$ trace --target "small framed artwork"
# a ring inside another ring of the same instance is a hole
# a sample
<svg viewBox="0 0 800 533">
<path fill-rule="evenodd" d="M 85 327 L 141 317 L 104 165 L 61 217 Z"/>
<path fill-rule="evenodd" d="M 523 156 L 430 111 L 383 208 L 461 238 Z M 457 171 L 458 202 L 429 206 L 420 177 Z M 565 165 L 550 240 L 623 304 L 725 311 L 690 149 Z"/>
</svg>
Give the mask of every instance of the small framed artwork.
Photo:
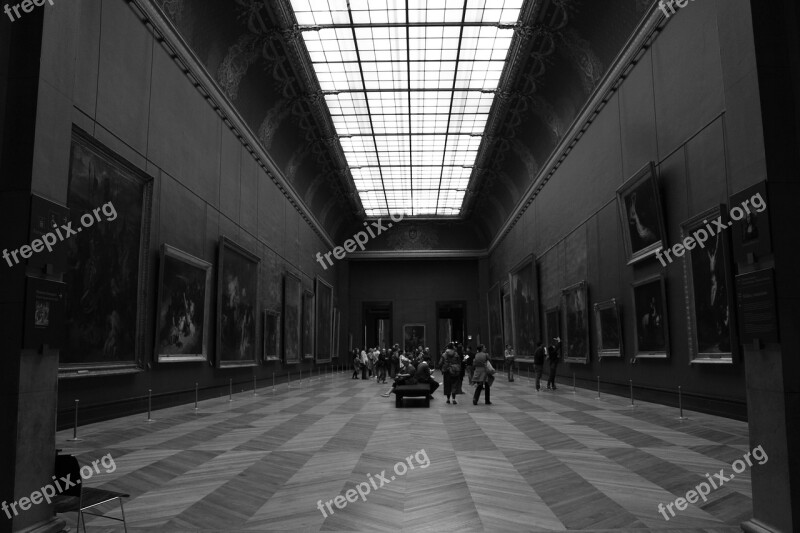
<svg viewBox="0 0 800 533">
<path fill-rule="evenodd" d="M 565 362 L 587 364 L 589 360 L 589 350 L 588 289 L 587 281 L 582 281 L 562 290 L 561 301 L 562 319 L 564 326 L 563 352 Z"/>
<path fill-rule="evenodd" d="M 197 361 L 208 361 L 208 321 L 210 313 L 211 271 L 211 264 L 167 244 L 162 244 L 160 262 L 155 353 L 158 363 Z"/>
<path fill-rule="evenodd" d="M 669 341 L 666 298 L 665 283 L 663 275 L 657 275 L 633 284 L 634 313 L 636 330 L 634 354 L 636 358 L 667 358 L 669 354 Z"/>
<path fill-rule="evenodd" d="M 217 302 L 217 368 L 226 368 L 252 366 L 258 366 L 258 358 L 256 345 L 258 277 L 258 268 L 260 261 L 258 257 L 233 241 L 224 236 L 220 240 L 219 248 Z"/>
<path fill-rule="evenodd" d="M 264 312 L 263 317 L 263 361 L 280 361 L 281 313 L 269 310 Z"/>
<path fill-rule="evenodd" d="M 315 326 L 316 333 L 315 354 L 317 363 L 327 363 L 331 361 L 332 351 L 332 332 L 333 310 L 333 287 L 319 276 L 316 278 L 315 311 Z"/>
<path fill-rule="evenodd" d="M 692 218 L 681 225 L 683 241 L 692 247 L 687 247 L 684 257 L 685 294 L 687 313 L 689 320 L 689 351 L 692 363 L 732 363 L 734 350 L 738 343 L 733 312 L 733 275 L 728 232 L 710 230 L 710 221 L 727 218 L 727 208 L 723 205 L 719 205 Z"/>
<path fill-rule="evenodd" d="M 404 351 L 411 352 L 415 349 L 421 346 L 424 347 L 426 346 L 425 336 L 426 332 L 426 328 L 424 324 L 405 324 L 403 327 Z"/>
<path fill-rule="evenodd" d="M 557 306 L 546 310 L 545 315 L 545 336 L 544 342 L 549 345 L 556 337 L 560 338 L 560 322 L 559 320 L 560 316 L 559 307 Z"/>
<path fill-rule="evenodd" d="M 303 291 L 302 304 L 302 353 L 304 359 L 314 359 L 314 325 L 315 301 L 313 292 L 307 289 Z"/>
<path fill-rule="evenodd" d="M 509 274 L 509 291 L 511 298 L 512 345 L 516 354 L 522 357 L 531 357 L 536 349 L 536 343 L 541 337 L 539 330 L 539 300 L 535 257 L 531 254 L 513 268 Z"/>
<path fill-rule="evenodd" d="M 284 274 L 284 303 L 282 319 L 283 319 L 283 336 L 282 334 L 284 362 L 286 364 L 296 364 L 300 362 L 301 358 L 301 335 L 302 329 L 301 316 L 302 294 L 302 283 L 299 277 L 289 271 Z"/>
<path fill-rule="evenodd" d="M 623 346 L 623 339 L 621 331 L 621 309 L 615 298 L 608 301 L 594 304 L 598 358 L 609 357 L 623 357 L 624 353 Z"/>
<path fill-rule="evenodd" d="M 767 183 L 764 181 L 734 195 L 730 199 L 731 232 L 733 257 L 736 262 L 752 264 L 762 257 L 771 253 L 772 249 L 769 210 L 766 202 L 767 196 Z"/>
<path fill-rule="evenodd" d="M 650 162 L 622 185 L 617 191 L 617 197 L 628 260 L 628 264 L 632 264 L 652 256 L 658 251 L 665 247 L 666 233 L 664 223 L 659 187 L 654 163 Z"/>
</svg>

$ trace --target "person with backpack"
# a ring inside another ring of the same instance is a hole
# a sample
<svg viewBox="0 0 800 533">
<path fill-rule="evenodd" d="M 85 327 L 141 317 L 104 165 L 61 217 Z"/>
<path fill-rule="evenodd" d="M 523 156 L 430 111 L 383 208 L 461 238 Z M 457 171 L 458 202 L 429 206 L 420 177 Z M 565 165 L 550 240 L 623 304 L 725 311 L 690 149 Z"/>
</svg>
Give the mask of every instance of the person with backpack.
<svg viewBox="0 0 800 533">
<path fill-rule="evenodd" d="M 472 380 L 476 385 L 475 392 L 473 398 L 473 405 L 477 405 L 481 392 L 485 389 L 485 405 L 492 405 L 490 398 L 490 386 L 493 379 L 494 370 L 485 349 L 485 345 L 481 344 L 478 347 L 478 351 L 473 362 L 474 370 Z"/>
<path fill-rule="evenodd" d="M 452 396 L 452 404 L 457 404 L 456 394 L 460 393 L 458 383 L 461 377 L 462 364 L 461 357 L 458 353 L 455 346 L 452 342 L 447 345 L 441 357 L 439 368 L 442 371 L 444 383 L 443 387 L 445 396 L 447 399 L 447 404 L 451 403 Z"/>
<path fill-rule="evenodd" d="M 376 362 L 376 366 L 377 382 L 385 384 L 386 382 L 387 369 L 388 359 L 387 354 L 385 349 L 382 349 L 379 354 Z"/>
</svg>

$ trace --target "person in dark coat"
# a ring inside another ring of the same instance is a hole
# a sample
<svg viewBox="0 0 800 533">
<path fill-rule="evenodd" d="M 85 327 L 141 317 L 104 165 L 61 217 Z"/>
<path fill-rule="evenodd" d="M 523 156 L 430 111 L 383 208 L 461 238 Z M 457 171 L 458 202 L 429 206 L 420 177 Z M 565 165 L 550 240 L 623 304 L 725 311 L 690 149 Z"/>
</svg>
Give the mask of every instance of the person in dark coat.
<svg viewBox="0 0 800 533">
<path fill-rule="evenodd" d="M 417 367 L 417 370 L 415 376 L 417 383 L 427 383 L 430 387 L 430 393 L 427 399 L 433 399 L 433 393 L 437 390 L 440 385 L 432 376 L 432 371 L 430 367 L 431 362 L 429 356 L 423 353 L 422 360 Z"/>
<path fill-rule="evenodd" d="M 558 337 L 554 337 L 552 344 L 548 347 L 547 356 L 549 364 L 549 375 L 547 383 L 547 389 L 557 390 L 555 383 L 556 372 L 558 363 L 560 359 L 561 345 L 561 339 Z"/>
<path fill-rule="evenodd" d="M 491 405 L 490 396 L 490 376 L 487 370 L 488 356 L 485 350 L 485 346 L 482 344 L 478 346 L 478 351 L 473 362 L 473 370 L 472 382 L 476 384 L 476 389 L 473 398 L 473 405 L 477 405 L 481 391 L 485 389 L 485 405 Z"/>
<path fill-rule="evenodd" d="M 355 348 L 352 353 L 353 359 L 352 363 L 353 365 L 353 372 L 352 379 L 358 379 L 358 374 L 360 370 L 361 364 L 361 360 L 359 350 L 358 348 Z"/>
<path fill-rule="evenodd" d="M 456 394 L 460 393 L 457 381 L 460 381 L 462 367 L 461 362 L 461 358 L 457 352 L 454 343 L 449 343 L 441 357 L 440 366 L 443 375 L 444 387 L 444 394 L 447 399 L 447 404 L 451 404 L 451 396 L 453 404 L 457 404 Z"/>
<path fill-rule="evenodd" d="M 542 342 L 537 342 L 537 348 L 533 355 L 533 359 L 535 379 L 535 385 L 536 391 L 540 391 L 540 381 L 542 376 L 545 357 L 546 353 L 546 349 Z"/>
<path fill-rule="evenodd" d="M 408 358 L 404 356 L 400 356 L 400 367 L 391 388 L 382 395 L 384 397 L 389 397 L 398 385 L 411 385 L 416 384 L 415 376 L 416 372 L 416 369 Z"/>
</svg>

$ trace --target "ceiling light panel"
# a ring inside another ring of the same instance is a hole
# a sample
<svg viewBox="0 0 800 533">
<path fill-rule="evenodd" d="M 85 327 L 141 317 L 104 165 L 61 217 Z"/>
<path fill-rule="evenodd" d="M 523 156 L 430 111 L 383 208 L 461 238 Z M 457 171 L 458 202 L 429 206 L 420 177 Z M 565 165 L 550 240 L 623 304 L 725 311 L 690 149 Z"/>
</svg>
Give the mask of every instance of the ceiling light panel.
<svg viewBox="0 0 800 533">
<path fill-rule="evenodd" d="M 458 216 L 491 109 L 514 33 L 509 26 L 516 23 L 524 0 L 315 0 L 290 0 L 338 135 L 367 216 L 384 216 L 394 210 L 405 215 Z"/>
</svg>

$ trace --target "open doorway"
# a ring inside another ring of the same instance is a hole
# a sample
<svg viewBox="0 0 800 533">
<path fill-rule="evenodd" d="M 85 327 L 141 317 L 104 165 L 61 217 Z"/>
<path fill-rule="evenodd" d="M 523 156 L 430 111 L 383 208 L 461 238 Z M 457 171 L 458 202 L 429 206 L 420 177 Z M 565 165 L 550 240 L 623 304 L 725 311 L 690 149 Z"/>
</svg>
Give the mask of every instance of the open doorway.
<svg viewBox="0 0 800 533">
<path fill-rule="evenodd" d="M 439 356 L 443 351 L 446 344 L 451 341 L 465 344 L 466 334 L 466 302 L 462 301 L 454 302 L 436 302 L 436 308 L 437 324 L 436 345 L 431 347 L 433 362 L 436 363 Z"/>
<path fill-rule="evenodd" d="M 380 349 L 388 349 L 393 345 L 392 310 L 392 302 L 363 302 L 363 323 L 362 327 L 363 333 L 363 348 L 370 348 L 377 347 Z"/>
</svg>

